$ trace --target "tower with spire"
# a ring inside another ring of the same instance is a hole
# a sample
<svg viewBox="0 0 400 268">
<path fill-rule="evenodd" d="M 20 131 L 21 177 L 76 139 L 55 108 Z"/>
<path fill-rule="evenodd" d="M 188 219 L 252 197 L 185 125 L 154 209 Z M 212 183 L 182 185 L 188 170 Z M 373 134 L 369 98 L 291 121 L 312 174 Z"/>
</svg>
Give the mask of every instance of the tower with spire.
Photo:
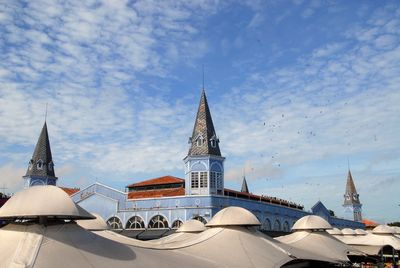
<svg viewBox="0 0 400 268">
<path fill-rule="evenodd" d="M 357 193 L 350 169 L 349 168 L 347 179 L 346 188 L 344 196 L 344 203 L 343 203 L 345 218 L 348 219 L 360 222 L 362 221 L 362 205 L 360 202 L 359 198 L 359 194 Z"/>
<path fill-rule="evenodd" d="M 23 176 L 25 183 L 25 188 L 38 185 L 56 185 L 57 178 L 55 175 L 54 167 L 47 128 L 46 120 L 45 121 L 35 148 L 34 152 L 30 161 L 29 162 L 27 171 L 25 176 Z"/>
<path fill-rule="evenodd" d="M 241 192 L 245 193 L 249 193 L 248 185 L 247 184 L 246 178 L 244 175 L 243 178 L 241 189 Z"/>
<path fill-rule="evenodd" d="M 188 154 L 184 159 L 185 167 L 185 190 L 187 195 L 200 195 L 219 194 L 223 195 L 224 191 L 224 167 L 223 165 L 225 158 L 221 156 L 219 145 L 219 140 L 216 134 L 206 96 L 204 89 L 203 88 L 201 95 L 200 101 L 192 135 L 189 139 L 189 144 L 190 146 Z"/>
</svg>

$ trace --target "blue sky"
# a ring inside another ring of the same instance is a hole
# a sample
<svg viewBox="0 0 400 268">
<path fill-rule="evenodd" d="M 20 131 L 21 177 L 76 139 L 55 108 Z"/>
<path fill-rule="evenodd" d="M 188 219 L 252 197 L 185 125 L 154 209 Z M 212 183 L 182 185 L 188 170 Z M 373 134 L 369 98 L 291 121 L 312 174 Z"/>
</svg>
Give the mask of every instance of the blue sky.
<svg viewBox="0 0 400 268">
<path fill-rule="evenodd" d="M 348 159 L 363 207 L 364 217 L 382 222 L 398 221 L 400 213 L 399 199 L 400 177 L 400 3 L 396 1 L 205 1 L 1 1 L 0 7 L 0 182 L 10 192 L 18 190 L 44 121 L 45 107 L 48 102 L 48 127 L 59 186 L 84 187 L 96 181 L 121 189 L 129 183 L 162 175 L 184 176 L 183 159 L 186 155 L 202 86 L 202 64 L 205 70 L 205 86 L 222 153 L 225 157 L 225 187 L 239 189 L 244 169 L 252 193 L 281 197 L 302 204 L 308 209 L 319 200 L 341 217 L 348 164 Z"/>
</svg>

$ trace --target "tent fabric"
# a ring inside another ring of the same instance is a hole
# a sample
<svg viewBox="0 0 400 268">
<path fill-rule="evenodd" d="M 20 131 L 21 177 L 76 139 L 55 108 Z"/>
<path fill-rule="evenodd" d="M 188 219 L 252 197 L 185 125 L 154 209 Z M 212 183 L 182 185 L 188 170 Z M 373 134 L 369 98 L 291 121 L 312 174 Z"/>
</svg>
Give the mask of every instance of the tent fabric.
<svg viewBox="0 0 400 268">
<path fill-rule="evenodd" d="M 396 235 L 390 234 L 378 234 L 368 233 L 370 234 L 359 236 L 351 236 L 347 237 L 345 236 L 341 237 L 337 237 L 345 243 L 351 245 L 363 245 L 376 246 L 380 246 L 382 247 L 387 245 L 392 246 L 395 250 L 400 250 L 400 238 L 396 237 Z"/>
<path fill-rule="evenodd" d="M 353 245 L 351 246 L 363 252 L 368 255 L 372 256 L 376 256 L 379 255 L 380 252 L 383 247 L 384 246 L 380 246 L 362 245 Z"/>
<path fill-rule="evenodd" d="M 275 238 L 277 240 L 283 243 L 291 245 L 296 247 L 302 249 L 314 252 L 331 260 L 342 262 L 348 262 L 349 260 L 347 256 L 350 255 L 362 255 L 361 252 L 343 243 L 331 235 L 324 231 L 309 231 L 305 230 L 303 231 L 297 231 L 293 233 L 288 235 Z"/>
<path fill-rule="evenodd" d="M 102 230 L 106 230 L 110 228 L 109 227 L 106 222 L 100 215 L 93 213 L 92 214 L 95 218 L 96 219 L 84 220 L 76 220 L 76 223 L 80 226 L 87 230 L 94 231 Z"/>
<path fill-rule="evenodd" d="M 64 219 L 94 219 L 95 217 L 75 203 L 72 200 L 63 190 L 55 186 L 49 185 L 45 186 L 37 186 L 28 188 L 13 195 L 0 209 L 0 219 L 6 219 L 10 220 L 15 219 L 30 219 L 42 217 Z"/>
<path fill-rule="evenodd" d="M 220 267 L 215 263 L 206 259 L 193 258 L 177 251 L 173 252 L 169 251 L 158 251 L 150 249 L 129 246 L 107 239 L 92 232 L 86 230 L 74 223 L 58 224 L 45 227 L 37 224 L 28 225 L 18 224 L 10 224 L 0 229 L 0 263 L 2 267 L 32 267 L 36 268 L 61 267 L 111 267 L 115 268 L 124 267 L 163 267 Z"/>
<path fill-rule="evenodd" d="M 342 232 L 337 228 L 332 228 L 334 229 L 326 230 L 329 234 L 336 236 L 334 235 L 342 235 Z"/>
<path fill-rule="evenodd" d="M 296 248 L 279 242 L 273 239 L 251 227 L 235 226 L 230 226 L 226 227 L 218 227 L 210 228 L 201 233 L 175 233 L 170 236 L 151 241 L 138 241 L 134 239 L 122 236 L 113 232 L 108 231 L 96 232 L 100 235 L 124 244 L 154 249 L 179 251 L 192 256 L 198 256 L 210 259 L 224 266 L 231 267 L 245 267 L 249 266 L 254 267 L 278 267 L 282 264 L 296 259 L 305 260 L 313 260 L 327 262 L 338 263 L 335 260 L 321 256 L 312 252 Z M 246 254 L 241 256 L 242 260 L 228 259 L 225 256 L 231 252 L 235 252 L 235 254 Z M 249 258 L 253 262 L 243 262 Z"/>
<path fill-rule="evenodd" d="M 332 229 L 332 226 L 324 219 L 318 216 L 313 215 L 309 215 L 303 217 L 296 221 L 297 222 L 293 225 L 292 230 L 321 230 Z"/>
<path fill-rule="evenodd" d="M 352 236 L 356 235 L 356 234 L 355 230 L 349 228 L 345 228 L 341 230 L 342 234 L 343 235 L 347 236 L 348 235 L 352 235 Z"/>
<path fill-rule="evenodd" d="M 372 233 L 377 234 L 395 234 L 396 232 L 397 231 L 393 228 L 387 225 L 380 225 L 376 227 L 372 230 Z"/>
<path fill-rule="evenodd" d="M 261 224 L 254 214 L 244 208 L 232 206 L 223 209 L 218 212 L 214 216 L 206 225 L 206 227 L 217 226 L 260 226 Z"/>
<path fill-rule="evenodd" d="M 188 232 L 201 232 L 205 230 L 207 230 L 206 229 L 205 225 L 201 222 L 197 220 L 192 219 L 183 223 L 176 232 L 178 233 L 181 232 L 187 233 Z"/>
</svg>

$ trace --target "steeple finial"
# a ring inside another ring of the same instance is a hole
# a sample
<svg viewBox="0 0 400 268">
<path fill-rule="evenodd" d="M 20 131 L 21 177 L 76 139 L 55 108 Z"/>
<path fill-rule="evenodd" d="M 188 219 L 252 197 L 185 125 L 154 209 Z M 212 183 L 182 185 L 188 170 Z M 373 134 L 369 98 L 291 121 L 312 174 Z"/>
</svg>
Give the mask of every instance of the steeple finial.
<svg viewBox="0 0 400 268">
<path fill-rule="evenodd" d="M 204 63 L 202 66 L 202 89 L 204 92 L 205 87 L 204 72 Z"/>
<path fill-rule="evenodd" d="M 48 103 L 46 103 L 45 117 L 45 123 L 47 120 L 47 113 L 48 107 Z"/>
<path fill-rule="evenodd" d="M 189 144 L 191 144 L 188 155 L 210 155 L 221 156 L 219 145 L 219 140 L 216 134 L 207 100 L 205 90 L 202 90 L 201 97 L 196 118 L 192 134 L 192 136 L 189 140 Z"/>
</svg>

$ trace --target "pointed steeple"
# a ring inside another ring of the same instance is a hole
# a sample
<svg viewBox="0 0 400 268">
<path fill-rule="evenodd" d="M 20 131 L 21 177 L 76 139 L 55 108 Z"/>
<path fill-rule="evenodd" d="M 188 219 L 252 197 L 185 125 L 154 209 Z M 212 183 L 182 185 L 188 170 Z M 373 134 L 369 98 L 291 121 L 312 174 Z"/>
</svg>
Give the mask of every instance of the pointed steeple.
<svg viewBox="0 0 400 268">
<path fill-rule="evenodd" d="M 52 159 L 52 155 L 50 145 L 48 134 L 46 121 L 45 121 L 33 154 L 31 160 L 29 161 L 29 165 L 25 177 L 49 177 L 53 179 L 58 179 L 55 177 L 54 164 Z"/>
<path fill-rule="evenodd" d="M 241 188 L 241 192 L 248 193 L 249 193 L 247 182 L 245 176 L 243 176 L 242 186 Z"/>
<path fill-rule="evenodd" d="M 346 187 L 346 189 L 344 197 L 344 205 L 360 204 L 359 197 L 358 193 L 357 193 L 356 189 L 352 176 L 350 169 L 349 168 L 348 173 Z"/>
<path fill-rule="evenodd" d="M 195 123 L 192 135 L 192 137 L 188 140 L 191 145 L 188 154 L 189 156 L 200 155 L 210 155 L 221 156 L 219 145 L 219 140 L 216 134 L 213 123 L 206 96 L 204 89 L 203 88 L 201 95 L 200 103 L 199 105 Z"/>
</svg>

